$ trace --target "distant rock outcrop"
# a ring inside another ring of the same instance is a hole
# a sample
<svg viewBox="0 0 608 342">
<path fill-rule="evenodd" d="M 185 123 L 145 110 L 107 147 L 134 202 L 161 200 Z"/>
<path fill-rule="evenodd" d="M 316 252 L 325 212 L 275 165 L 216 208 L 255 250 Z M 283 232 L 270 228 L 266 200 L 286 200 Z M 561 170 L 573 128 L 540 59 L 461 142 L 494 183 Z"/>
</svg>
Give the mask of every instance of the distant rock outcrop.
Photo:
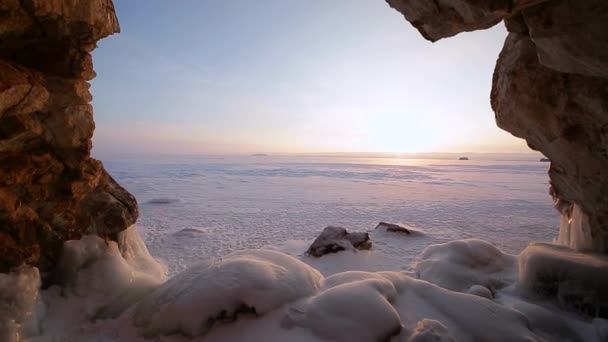
<svg viewBox="0 0 608 342">
<path fill-rule="evenodd" d="M 464 161 L 469 160 L 469 158 L 467 157 L 459 157 L 459 160 Z"/>
<path fill-rule="evenodd" d="M 33 0 L 25 1 L 9 0 L 0 2 L 0 272 L 5 272 L 24 263 L 36 266 L 45 274 L 54 267 L 64 241 L 79 238 L 85 234 L 94 234 L 115 241 L 119 233 L 134 223 L 138 215 L 136 199 L 113 180 L 99 161 L 90 157 L 94 124 L 88 80 L 94 78 L 91 53 L 99 39 L 120 31 L 112 0 L 55 0 Z"/>
<path fill-rule="evenodd" d="M 372 244 L 368 233 L 361 233 L 359 232 L 349 233 L 345 228 L 332 226 L 327 226 L 322 232 L 314 241 L 309 248 L 307 252 L 310 255 L 316 257 L 320 257 L 326 254 L 347 250 L 353 250 L 357 249 L 362 250 L 367 250 L 371 248 Z"/>
<path fill-rule="evenodd" d="M 543 162 L 550 162 L 550 159 L 546 158 L 542 158 L 538 161 Z"/>
</svg>

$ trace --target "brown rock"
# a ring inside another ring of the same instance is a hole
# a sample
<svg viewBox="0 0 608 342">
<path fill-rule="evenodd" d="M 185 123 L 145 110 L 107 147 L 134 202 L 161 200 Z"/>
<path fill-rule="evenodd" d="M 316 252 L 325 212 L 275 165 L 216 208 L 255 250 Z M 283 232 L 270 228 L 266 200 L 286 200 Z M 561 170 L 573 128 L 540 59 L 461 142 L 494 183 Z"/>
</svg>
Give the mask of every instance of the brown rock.
<svg viewBox="0 0 608 342">
<path fill-rule="evenodd" d="M 316 257 L 320 257 L 326 254 L 335 253 L 346 250 L 367 250 L 371 248 L 372 244 L 368 233 L 355 232 L 349 233 L 345 228 L 332 226 L 327 226 L 322 232 L 314 241 L 309 248 L 307 252 L 310 255 Z"/>
<path fill-rule="evenodd" d="M 402 13 L 407 20 L 420 32 L 423 37 L 433 42 L 443 38 L 451 37 L 459 33 L 490 28 L 523 8 L 542 2 L 547 0 L 447 0 L 439 1 L 417 0 L 386 0 L 391 7 Z"/>
<path fill-rule="evenodd" d="M 569 202 L 579 203 L 589 218 L 597 250 L 605 251 L 608 246 L 608 199 L 605 195 L 608 191 L 608 173 L 604 172 L 608 166 L 607 150 L 608 146 L 608 112 L 608 80 L 602 78 L 563 73 L 549 69 L 539 63 L 536 53 L 536 47 L 531 38 L 526 35 L 511 33 L 508 37 L 499 58 L 494 75 L 491 99 L 498 126 L 527 141 L 530 147 L 543 152 L 552 162 L 549 172 L 555 195 Z"/>
<path fill-rule="evenodd" d="M 529 29 L 530 37 L 535 44 L 540 63 L 554 70 L 561 72 L 608 78 L 608 2 L 604 0 L 591 0 L 579 1 L 553 0 L 524 10 L 523 15 L 526 24 Z"/>
<path fill-rule="evenodd" d="M 99 161 L 90 158 L 91 140 L 94 126 L 88 80 L 94 76 L 90 53 L 98 40 L 119 30 L 111 0 L 28 0 L 24 1 L 2 1 L 0 5 L 0 272 L 5 272 L 24 263 L 37 266 L 44 272 L 51 271 L 65 240 L 79 238 L 84 234 L 95 234 L 110 239 L 117 239 L 117 234 L 135 222 L 138 214 L 136 200 L 109 176 Z"/>
<path fill-rule="evenodd" d="M 408 235 L 412 232 L 406 228 L 396 224 L 388 223 L 384 222 L 380 222 L 375 228 L 376 229 L 384 229 L 388 232 L 403 233 Z"/>
</svg>

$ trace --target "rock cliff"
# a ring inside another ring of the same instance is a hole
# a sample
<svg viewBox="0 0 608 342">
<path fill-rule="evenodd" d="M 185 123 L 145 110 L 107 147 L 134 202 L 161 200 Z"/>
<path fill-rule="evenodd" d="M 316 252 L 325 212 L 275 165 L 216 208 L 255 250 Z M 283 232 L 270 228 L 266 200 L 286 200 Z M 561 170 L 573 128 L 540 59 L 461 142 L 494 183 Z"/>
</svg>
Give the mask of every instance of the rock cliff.
<svg viewBox="0 0 608 342">
<path fill-rule="evenodd" d="M 498 126 L 518 137 L 525 139 L 530 147 L 541 152 L 551 160 L 550 170 L 551 190 L 556 206 L 565 218 L 562 229 L 573 230 L 559 235 L 578 236 L 561 242 L 580 251 L 608 252 L 608 148 L 608 25 L 608 2 L 601 0 L 569 1 L 565 0 L 387 0 L 390 6 L 401 12 L 426 39 L 434 41 L 464 32 L 488 28 L 503 21 L 509 33 L 494 71 L 491 101 Z"/>
<path fill-rule="evenodd" d="M 5 272 L 23 263 L 38 266 L 44 274 L 53 269 L 64 240 L 79 238 L 84 234 L 93 233 L 105 238 L 116 240 L 117 234 L 135 222 L 138 212 L 136 200 L 109 176 L 100 162 L 90 157 L 91 139 L 94 130 L 93 111 L 88 81 L 95 77 L 90 54 L 99 40 L 120 30 L 111 0 L 0 0 L 0 272 Z"/>
</svg>

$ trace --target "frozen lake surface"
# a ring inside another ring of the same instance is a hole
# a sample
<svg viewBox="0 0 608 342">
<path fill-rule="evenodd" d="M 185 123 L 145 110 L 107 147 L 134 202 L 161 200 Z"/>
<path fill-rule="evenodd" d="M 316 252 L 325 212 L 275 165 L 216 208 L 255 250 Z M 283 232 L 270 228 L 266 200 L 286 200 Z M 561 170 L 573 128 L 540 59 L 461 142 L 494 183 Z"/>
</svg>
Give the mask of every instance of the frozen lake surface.
<svg viewBox="0 0 608 342">
<path fill-rule="evenodd" d="M 506 252 L 517 254 L 531 241 L 550 241 L 558 232 L 559 216 L 552 207 L 548 189 L 547 163 L 539 162 L 536 154 L 517 158 L 472 157 L 467 161 L 432 159 L 412 159 L 288 156 L 203 157 L 129 158 L 103 159 L 105 166 L 116 180 L 137 197 L 140 205 L 139 229 L 153 256 L 165 262 L 173 274 L 201 260 L 215 260 L 236 250 L 265 247 L 276 248 L 294 255 L 301 255 L 326 225 L 338 225 L 354 231 L 370 231 L 381 221 L 404 224 L 424 232 L 427 237 L 406 243 L 392 243 L 392 238 L 372 232 L 376 257 L 366 269 L 407 269 L 412 260 L 429 244 L 473 237 L 489 241 Z"/>
</svg>

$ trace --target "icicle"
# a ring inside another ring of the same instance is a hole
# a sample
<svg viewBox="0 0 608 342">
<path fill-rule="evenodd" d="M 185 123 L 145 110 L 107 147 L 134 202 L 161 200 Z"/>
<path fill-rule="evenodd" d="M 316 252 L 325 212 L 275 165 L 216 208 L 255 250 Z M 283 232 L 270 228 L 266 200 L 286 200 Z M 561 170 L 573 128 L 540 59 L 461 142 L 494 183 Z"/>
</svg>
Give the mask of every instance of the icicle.
<svg viewBox="0 0 608 342">
<path fill-rule="evenodd" d="M 592 251 L 594 247 L 588 216 L 583 212 L 579 205 L 575 204 L 571 204 L 566 208 L 562 208 L 561 212 L 560 229 L 558 237 L 554 241 L 554 243 L 566 246 L 578 251 Z"/>
</svg>

